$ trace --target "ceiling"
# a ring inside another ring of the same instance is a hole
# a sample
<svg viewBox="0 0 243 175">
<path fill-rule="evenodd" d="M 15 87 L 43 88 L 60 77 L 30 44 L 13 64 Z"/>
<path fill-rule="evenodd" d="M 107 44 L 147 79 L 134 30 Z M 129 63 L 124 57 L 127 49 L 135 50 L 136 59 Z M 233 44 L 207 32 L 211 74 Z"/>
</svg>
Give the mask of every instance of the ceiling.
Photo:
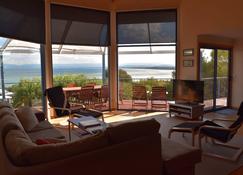
<svg viewBox="0 0 243 175">
<path fill-rule="evenodd" d="M 181 1 L 182 0 L 97 0 L 93 1 L 87 0 L 50 0 L 51 3 L 56 3 L 73 5 L 83 7 L 87 7 L 97 9 L 106 10 L 110 11 L 111 10 L 121 11 L 138 10 L 154 9 L 169 8 L 177 8 L 179 5 Z"/>
</svg>

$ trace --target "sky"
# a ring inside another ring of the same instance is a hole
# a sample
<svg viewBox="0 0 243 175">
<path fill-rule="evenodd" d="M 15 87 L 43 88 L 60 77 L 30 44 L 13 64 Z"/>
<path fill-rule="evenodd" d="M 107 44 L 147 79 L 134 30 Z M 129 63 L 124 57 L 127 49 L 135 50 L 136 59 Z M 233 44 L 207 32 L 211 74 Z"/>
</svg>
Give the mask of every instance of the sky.
<svg viewBox="0 0 243 175">
<path fill-rule="evenodd" d="M 131 55 L 120 55 L 119 58 L 119 65 L 136 64 L 158 65 L 175 65 L 175 54 L 150 54 L 144 55 L 135 54 Z M 53 64 L 102 64 L 102 56 L 100 55 L 53 55 Z M 4 64 L 14 64 L 18 65 L 29 64 L 40 64 L 40 54 L 36 53 L 34 54 L 5 54 L 3 58 L 4 58 Z"/>
<path fill-rule="evenodd" d="M 175 53 L 151 54 L 147 53 L 149 54 L 119 54 L 118 61 L 119 59 L 119 66 L 134 64 L 153 65 L 175 65 Z M 102 55 L 86 55 L 64 54 L 53 54 L 53 64 L 87 64 L 91 65 L 102 64 Z M 32 53 L 25 54 L 27 53 L 11 53 L 5 52 L 4 55 L 4 64 L 13 64 L 17 65 L 32 64 L 40 64 L 40 53 L 36 52 Z M 150 51 L 149 47 L 144 48 L 140 47 L 123 47 L 120 49 L 119 47 L 119 50 L 124 51 Z M 13 40 L 12 45 L 24 46 L 31 47 L 31 43 L 21 41 Z M 155 47 L 154 50 L 156 50 L 171 51 L 171 50 L 175 51 L 175 47 L 167 47 L 165 46 L 162 48 Z M 6 39 L 0 37 L 0 48 Z M 32 44 L 34 45 L 32 46 L 36 48 L 36 44 Z M 13 48 L 9 47 L 10 51 Z M 75 50 L 75 47 L 71 48 Z M 10 41 L 10 45 L 11 47 L 11 43 Z M 70 45 L 68 48 L 70 49 Z"/>
</svg>

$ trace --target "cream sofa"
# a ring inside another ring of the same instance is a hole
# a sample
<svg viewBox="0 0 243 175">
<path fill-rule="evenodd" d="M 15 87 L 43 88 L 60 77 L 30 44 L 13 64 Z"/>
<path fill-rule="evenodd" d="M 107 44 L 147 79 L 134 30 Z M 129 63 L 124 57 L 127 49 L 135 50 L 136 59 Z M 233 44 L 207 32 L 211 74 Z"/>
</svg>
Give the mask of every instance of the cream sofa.
<svg viewBox="0 0 243 175">
<path fill-rule="evenodd" d="M 143 175 L 169 174 L 167 175 L 180 174 L 194 174 L 194 170 L 195 164 L 201 160 L 201 152 L 193 148 L 184 146 L 164 138 L 158 133 L 160 124 L 154 120 L 143 121 L 123 124 L 109 128 L 103 133 L 83 139 L 72 142 L 66 142 L 65 137 L 46 120 L 42 121 L 33 121 L 26 116 L 34 117 L 32 112 L 23 110 L 15 113 L 12 107 L 6 103 L 0 103 L 0 174 L 7 175 L 59 175 L 70 174 L 111 175 L 132 175 L 136 174 Z M 37 145 L 36 141 L 42 138 L 53 138 L 62 142 L 54 144 Z M 187 161 L 184 160 L 186 157 Z"/>
</svg>

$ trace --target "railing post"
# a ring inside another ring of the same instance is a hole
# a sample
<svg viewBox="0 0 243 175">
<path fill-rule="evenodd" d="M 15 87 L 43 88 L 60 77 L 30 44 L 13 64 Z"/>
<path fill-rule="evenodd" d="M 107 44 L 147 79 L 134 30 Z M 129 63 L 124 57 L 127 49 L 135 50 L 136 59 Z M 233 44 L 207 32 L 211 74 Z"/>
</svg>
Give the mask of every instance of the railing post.
<svg viewBox="0 0 243 175">
<path fill-rule="evenodd" d="M 0 56 L 1 68 L 1 80 L 2 94 L 2 101 L 5 101 L 5 89 L 4 74 L 3 60 L 3 56 L 2 52 L 0 52 Z"/>
</svg>

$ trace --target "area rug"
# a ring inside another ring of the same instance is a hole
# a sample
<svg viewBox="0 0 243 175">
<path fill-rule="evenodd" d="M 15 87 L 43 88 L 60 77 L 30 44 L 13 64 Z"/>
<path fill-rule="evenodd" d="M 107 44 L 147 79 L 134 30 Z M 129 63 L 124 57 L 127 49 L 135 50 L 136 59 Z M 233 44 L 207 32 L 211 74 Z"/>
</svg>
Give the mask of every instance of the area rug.
<svg viewBox="0 0 243 175">
<path fill-rule="evenodd" d="M 216 113 L 224 115 L 236 115 L 237 114 L 237 110 L 233 109 L 221 109 L 223 110 L 216 111 Z"/>
<path fill-rule="evenodd" d="M 161 125 L 160 132 L 163 137 L 167 137 L 169 129 L 174 126 L 187 120 L 181 118 L 173 117 L 169 118 L 167 113 L 149 113 L 137 115 L 139 114 L 132 112 L 131 113 L 127 112 L 123 113 L 112 114 L 113 119 L 111 121 L 107 118 L 104 120 L 108 121 L 112 125 L 133 121 L 145 120 L 153 118 L 157 120 Z M 195 175 L 228 175 L 232 171 L 238 167 L 243 165 L 243 154 L 237 162 L 231 162 L 205 156 L 202 157 L 202 162 L 197 164 L 195 171 Z M 203 142 L 203 150 L 205 151 L 217 153 L 228 156 L 232 156 L 233 152 L 229 149 L 225 149 L 221 147 L 218 147 L 209 143 Z M 183 138 L 181 133 L 173 133 L 171 139 L 182 144 L 191 145 L 191 134 L 187 132 Z M 243 136 L 239 135 L 235 135 L 235 136 L 230 143 L 237 146 L 243 147 Z M 205 119 L 212 119 L 214 116 L 206 114 Z M 74 132 L 72 137 L 78 138 Z M 64 130 L 62 129 L 67 136 L 67 129 Z M 197 139 L 196 140 L 196 147 L 197 145 Z M 215 115 L 218 116 L 218 114 Z"/>
</svg>

